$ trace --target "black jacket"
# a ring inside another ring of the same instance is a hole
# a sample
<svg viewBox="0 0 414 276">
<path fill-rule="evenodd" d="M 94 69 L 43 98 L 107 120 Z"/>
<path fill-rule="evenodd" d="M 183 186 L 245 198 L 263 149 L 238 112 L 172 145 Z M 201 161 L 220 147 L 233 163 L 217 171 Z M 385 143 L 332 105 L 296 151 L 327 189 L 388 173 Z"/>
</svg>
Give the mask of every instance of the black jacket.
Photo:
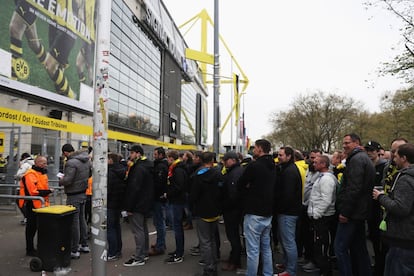
<svg viewBox="0 0 414 276">
<path fill-rule="evenodd" d="M 168 177 L 167 186 L 167 198 L 170 203 L 184 204 L 186 202 L 186 198 L 185 194 L 189 179 L 186 168 L 185 164 L 183 162 L 179 162 L 172 170 L 172 175 Z"/>
<path fill-rule="evenodd" d="M 200 168 L 197 172 L 194 178 L 189 198 L 190 205 L 194 206 L 193 207 L 193 214 L 194 214 L 202 218 L 213 218 L 219 216 L 221 213 L 221 185 L 221 173 L 215 168 Z"/>
<path fill-rule="evenodd" d="M 223 182 L 223 211 L 237 210 L 242 208 L 242 204 L 237 188 L 237 184 L 239 179 L 243 172 L 243 168 L 238 163 L 230 168 L 228 168 L 226 174 L 222 176 Z"/>
<path fill-rule="evenodd" d="M 153 183 L 153 176 L 151 171 L 153 167 L 153 163 L 146 159 L 137 159 L 130 169 L 128 175 L 126 187 L 124 206 L 126 211 L 140 213 L 144 215 L 148 215 L 153 202 L 153 194 L 154 190 Z"/>
<path fill-rule="evenodd" d="M 245 214 L 250 214 L 260 216 L 268 217 L 272 216 L 273 204 L 273 197 L 275 178 L 275 168 L 274 161 L 271 155 L 264 155 L 252 162 L 246 167 L 238 182 L 237 186 L 243 201 L 243 210 Z"/>
<path fill-rule="evenodd" d="M 125 181 L 125 176 L 126 170 L 125 166 L 121 165 L 119 162 L 114 164 L 108 164 L 108 182 L 107 205 L 107 209 L 113 209 L 118 210 L 122 208 L 122 202 L 124 198 L 125 186 L 126 186 Z"/>
<path fill-rule="evenodd" d="M 159 201 L 164 201 L 162 197 L 167 190 L 167 184 L 168 166 L 168 162 L 166 158 L 162 159 L 154 160 L 153 179 L 154 177 L 154 200 Z"/>
<path fill-rule="evenodd" d="M 295 216 L 299 216 L 301 212 L 302 206 L 302 179 L 299 171 L 297 167 L 294 162 L 280 164 L 276 167 L 277 175 L 275 187 L 275 214 L 279 214 Z"/>
<path fill-rule="evenodd" d="M 339 214 L 349 219 L 358 220 L 366 220 L 370 211 L 372 200 L 372 191 L 376 175 L 374 166 L 365 152 L 357 148 L 350 155 L 346 160 L 346 167 L 343 175 L 341 187 L 340 187 L 337 198 L 337 207 Z"/>
</svg>

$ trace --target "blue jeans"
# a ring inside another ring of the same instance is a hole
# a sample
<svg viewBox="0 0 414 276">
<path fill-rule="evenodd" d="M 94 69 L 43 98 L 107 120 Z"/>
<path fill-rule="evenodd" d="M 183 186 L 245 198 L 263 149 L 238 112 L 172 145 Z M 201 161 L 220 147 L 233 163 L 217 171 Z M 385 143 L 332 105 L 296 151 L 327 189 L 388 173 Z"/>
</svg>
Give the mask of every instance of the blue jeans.
<svg viewBox="0 0 414 276">
<path fill-rule="evenodd" d="M 165 203 L 160 202 L 158 201 L 154 201 L 153 208 L 153 223 L 157 232 L 157 237 L 155 246 L 155 250 L 159 251 L 163 251 L 166 249 L 165 238 L 166 233 L 165 224 L 165 218 L 164 213 L 165 207 Z"/>
<path fill-rule="evenodd" d="M 337 262 L 340 275 L 352 275 L 354 273 L 358 275 L 371 275 L 371 267 L 370 258 L 366 247 L 365 226 L 365 221 L 352 221 L 352 220 L 347 223 L 338 223 L 336 235 L 334 243 L 335 250 L 335 254 L 337 258 Z M 352 265 L 356 265 L 353 269 Z"/>
<path fill-rule="evenodd" d="M 107 209 L 107 220 L 108 226 L 107 230 L 108 250 L 108 255 L 111 256 L 120 256 L 122 251 L 122 240 L 121 236 L 120 215 L 120 210 L 114 209 Z"/>
<path fill-rule="evenodd" d="M 170 203 L 166 203 L 165 206 L 165 222 L 166 226 L 171 227 L 172 227 L 173 223 L 173 219 L 172 208 Z"/>
<path fill-rule="evenodd" d="M 175 236 L 176 249 L 175 252 L 177 256 L 182 257 L 184 253 L 184 239 L 183 220 L 184 204 L 171 203 L 170 205 L 172 210 L 172 214 L 173 228 Z"/>
<path fill-rule="evenodd" d="M 266 217 L 258 216 L 250 214 L 245 214 L 243 225 L 246 245 L 247 261 L 247 267 L 246 276 L 257 276 L 257 272 L 259 263 L 259 253 L 261 253 L 263 264 L 263 276 L 273 275 L 273 268 L 270 233 L 271 231 L 271 225 L 272 217 Z"/>
<path fill-rule="evenodd" d="M 296 231 L 296 224 L 299 216 L 282 215 L 278 215 L 277 219 L 278 225 L 279 235 L 280 241 L 284 254 L 284 264 L 286 268 L 285 270 L 292 276 L 296 275 L 297 265 L 297 257 L 298 257 L 296 241 L 295 237 Z"/>
<path fill-rule="evenodd" d="M 395 247 L 390 247 L 388 252 L 386 256 L 384 276 L 391 276 L 395 275 L 404 276 L 409 276 L 414 275 L 414 249 L 406 249 Z"/>
</svg>

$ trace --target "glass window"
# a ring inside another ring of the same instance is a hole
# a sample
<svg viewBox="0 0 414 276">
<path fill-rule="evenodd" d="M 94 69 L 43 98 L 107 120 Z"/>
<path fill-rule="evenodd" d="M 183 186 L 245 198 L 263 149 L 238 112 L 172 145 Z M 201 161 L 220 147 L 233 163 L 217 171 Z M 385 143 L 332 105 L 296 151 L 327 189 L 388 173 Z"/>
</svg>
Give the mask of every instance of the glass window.
<svg viewBox="0 0 414 276">
<path fill-rule="evenodd" d="M 189 83 L 187 84 L 183 84 L 181 88 L 182 90 L 181 109 L 181 134 L 184 142 L 189 143 L 195 143 L 195 133 L 194 133 L 196 125 L 196 102 L 197 88 L 195 83 Z"/>
<path fill-rule="evenodd" d="M 120 115 L 122 115 L 126 116 L 128 112 L 128 108 L 127 105 L 121 104 L 119 104 L 119 111 Z"/>
<path fill-rule="evenodd" d="M 160 89 L 161 55 L 160 51 L 148 37 L 136 24 L 132 24 L 131 13 L 123 1 L 112 2 L 111 49 L 111 56 L 110 73 L 111 79 L 110 83 L 111 87 L 111 111 L 110 122 L 116 124 L 125 124 L 138 131 L 143 131 L 156 134 L 159 132 L 160 118 Z"/>
<path fill-rule="evenodd" d="M 109 101 L 108 109 L 111 111 L 118 113 L 119 106 L 118 102 L 114 101 Z"/>
</svg>

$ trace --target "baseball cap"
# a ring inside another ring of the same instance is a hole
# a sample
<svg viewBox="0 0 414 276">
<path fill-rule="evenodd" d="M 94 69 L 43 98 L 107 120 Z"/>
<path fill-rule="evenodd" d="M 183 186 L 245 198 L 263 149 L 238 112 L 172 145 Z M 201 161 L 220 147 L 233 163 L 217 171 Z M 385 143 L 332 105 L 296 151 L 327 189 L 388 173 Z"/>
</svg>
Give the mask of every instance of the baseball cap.
<svg viewBox="0 0 414 276">
<path fill-rule="evenodd" d="M 226 152 L 223 157 L 223 161 L 225 161 L 229 159 L 234 159 L 238 160 L 239 156 L 238 158 L 238 154 L 232 151 L 228 152 Z"/>
<path fill-rule="evenodd" d="M 364 147 L 366 150 L 375 151 L 373 150 L 377 151 L 381 149 L 382 148 L 380 144 L 378 142 L 374 141 L 369 141 Z"/>
</svg>

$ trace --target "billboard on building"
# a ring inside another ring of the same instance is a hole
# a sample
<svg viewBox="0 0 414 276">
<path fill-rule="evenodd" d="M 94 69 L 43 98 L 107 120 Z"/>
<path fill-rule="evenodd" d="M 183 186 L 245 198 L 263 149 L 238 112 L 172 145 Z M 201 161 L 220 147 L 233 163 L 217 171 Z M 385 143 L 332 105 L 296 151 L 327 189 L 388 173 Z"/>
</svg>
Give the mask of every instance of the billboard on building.
<svg viewBox="0 0 414 276">
<path fill-rule="evenodd" d="M 11 1 L 7 0 L 0 0 L 0 85 L 25 92 L 30 94 L 66 104 L 89 111 L 93 111 L 93 99 L 94 95 L 92 87 L 93 80 L 96 15 L 95 10 L 95 0 L 50 0 L 46 1 L 20 0 Z"/>
</svg>

